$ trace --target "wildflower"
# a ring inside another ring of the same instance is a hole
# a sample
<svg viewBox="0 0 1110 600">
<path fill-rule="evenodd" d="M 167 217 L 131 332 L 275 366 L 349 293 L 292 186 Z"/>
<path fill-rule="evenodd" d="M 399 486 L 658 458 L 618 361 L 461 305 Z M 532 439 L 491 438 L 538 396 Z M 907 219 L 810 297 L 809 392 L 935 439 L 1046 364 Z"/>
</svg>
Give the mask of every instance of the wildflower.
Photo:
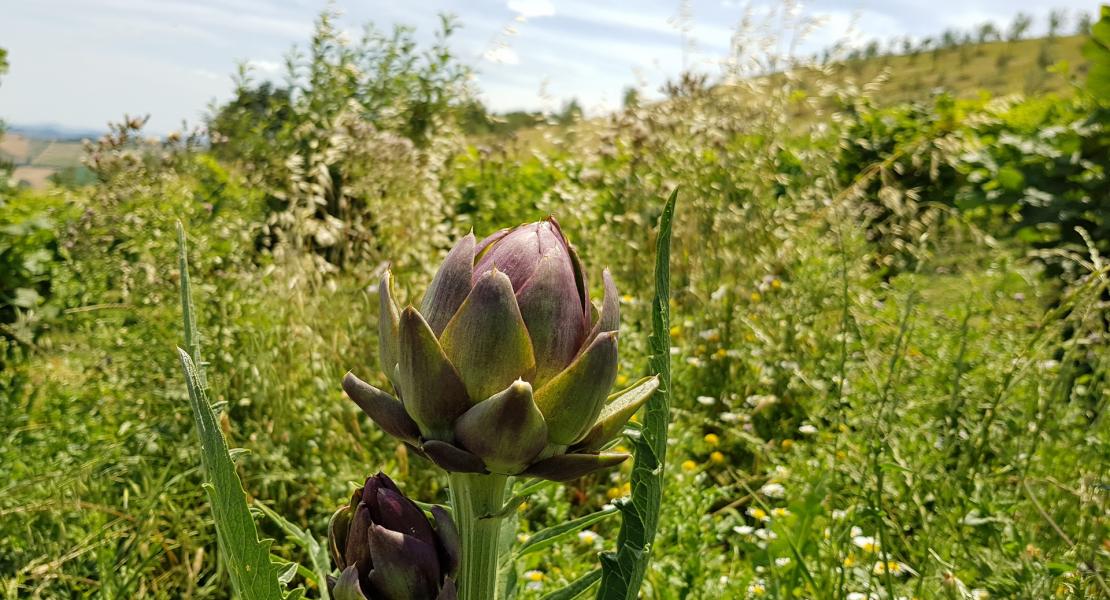
<svg viewBox="0 0 1110 600">
<path fill-rule="evenodd" d="M 764 495 L 770 498 L 782 498 L 785 494 L 785 490 L 784 486 L 778 483 L 768 483 L 760 488 L 760 492 Z"/>
<path fill-rule="evenodd" d="M 849 568 L 855 566 L 856 562 L 854 555 L 850 554 L 843 560 L 844 567 Z"/>
<path fill-rule="evenodd" d="M 872 573 L 875 575 L 881 575 L 888 572 L 892 575 L 896 576 L 900 576 L 909 572 L 909 567 L 903 563 L 896 561 L 886 561 L 885 563 L 880 561 L 875 563 L 872 569 Z"/>
<path fill-rule="evenodd" d="M 671 337 L 674 338 L 680 337 L 683 331 L 681 325 L 675 325 L 670 328 L 669 332 Z"/>
<path fill-rule="evenodd" d="M 578 538 L 581 543 L 585 545 L 592 545 L 600 539 L 600 537 L 597 533 L 587 529 L 579 532 L 578 534 Z"/>
<path fill-rule="evenodd" d="M 733 531 L 741 535 L 747 536 L 751 535 L 754 531 L 754 527 L 746 525 L 742 525 L 740 526 L 734 526 Z"/>
<path fill-rule="evenodd" d="M 772 289 L 779 289 L 782 287 L 782 283 L 780 279 L 776 278 L 771 280 L 770 284 Z"/>
<path fill-rule="evenodd" d="M 790 450 L 793 446 L 795 442 L 791 439 L 787 438 L 782 440 L 781 446 L 783 450 Z"/>
<path fill-rule="evenodd" d="M 775 559 L 775 565 L 779 567 L 784 567 L 790 564 L 791 560 L 789 557 L 780 557 Z"/>
<path fill-rule="evenodd" d="M 762 300 L 762 296 L 759 292 L 755 291 L 753 291 L 750 295 L 750 299 L 752 303 L 758 303 Z"/>
<path fill-rule="evenodd" d="M 772 516 L 778 518 L 782 518 L 790 515 L 791 514 L 789 510 L 783 507 L 777 507 L 771 510 Z"/>
<path fill-rule="evenodd" d="M 717 464 L 721 464 L 725 462 L 725 455 L 719 451 L 715 451 L 710 454 L 710 462 Z"/>
<path fill-rule="evenodd" d="M 877 551 L 879 547 L 878 541 L 873 537 L 860 535 L 853 537 L 852 541 L 854 545 L 860 548 L 865 552 L 869 553 L 873 553 Z"/>
<path fill-rule="evenodd" d="M 763 540 L 770 541 L 778 538 L 777 534 L 772 531 L 765 529 L 759 529 L 755 531 L 755 536 Z"/>
<path fill-rule="evenodd" d="M 770 520 L 769 515 L 763 509 L 758 507 L 752 506 L 747 509 L 747 514 L 757 520 L 766 522 Z"/>
<path fill-rule="evenodd" d="M 852 526 L 850 530 L 850 536 L 854 538 L 860 536 L 862 536 L 863 532 L 862 528 L 856 526 Z"/>
<path fill-rule="evenodd" d="M 735 423 L 739 421 L 741 417 L 737 414 L 732 412 L 723 412 L 719 414 L 720 421 L 727 423 Z"/>
<path fill-rule="evenodd" d="M 529 570 L 524 573 L 524 577 L 526 581 L 526 589 L 533 591 L 537 591 L 542 589 L 545 576 L 542 572 L 535 570 Z"/>
<path fill-rule="evenodd" d="M 629 379 L 628 375 L 622 374 L 618 374 L 616 378 L 616 386 L 624 386 L 628 383 Z"/>
<path fill-rule="evenodd" d="M 711 446 L 715 446 L 719 444 L 720 441 L 719 436 L 713 433 L 709 433 L 704 436 L 703 440 Z"/>
<path fill-rule="evenodd" d="M 751 596 L 763 596 L 766 592 L 766 585 L 762 579 L 757 579 L 750 583 L 747 589 L 747 593 Z"/>
<path fill-rule="evenodd" d="M 687 472 L 691 472 L 697 469 L 697 464 L 694 460 L 686 459 L 681 465 L 682 470 Z"/>
<path fill-rule="evenodd" d="M 817 428 L 810 424 L 803 424 L 798 428 L 798 432 L 807 435 L 812 435 L 817 433 Z"/>
<path fill-rule="evenodd" d="M 716 403 L 716 398 L 709 396 L 701 395 L 696 398 L 696 401 L 700 404 L 704 406 L 710 406 Z"/>
<path fill-rule="evenodd" d="M 713 355 L 714 359 L 720 360 L 726 358 L 728 355 L 728 351 L 724 348 L 718 348 Z"/>
</svg>

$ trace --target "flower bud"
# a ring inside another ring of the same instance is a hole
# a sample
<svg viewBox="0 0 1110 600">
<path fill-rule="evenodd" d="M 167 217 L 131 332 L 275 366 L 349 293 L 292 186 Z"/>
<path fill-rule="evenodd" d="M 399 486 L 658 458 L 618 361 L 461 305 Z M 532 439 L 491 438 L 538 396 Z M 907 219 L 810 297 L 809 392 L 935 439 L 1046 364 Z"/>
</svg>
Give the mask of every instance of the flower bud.
<svg viewBox="0 0 1110 600">
<path fill-rule="evenodd" d="M 380 284 L 379 349 L 382 365 L 399 399 L 350 375 L 343 385 L 349 396 L 387 432 L 414 448 L 419 454 L 450 472 L 526 474 L 562 480 L 618 463 L 624 455 L 599 454 L 655 389 L 654 379 L 610 396 L 618 364 L 619 293 L 609 272 L 603 271 L 604 298 L 597 309 L 590 302 L 585 275 L 580 260 L 553 217 L 542 221 L 500 231 L 477 243 L 469 233 L 447 254 L 418 308 L 400 308 L 394 300 L 388 271 Z"/>
<path fill-rule="evenodd" d="M 329 527 L 329 546 L 332 558 L 341 573 L 339 578 L 329 583 L 333 597 L 339 600 L 456 600 L 454 577 L 460 563 L 460 545 L 456 526 L 446 511 L 438 507 L 433 507 L 434 527 L 418 506 L 402 494 L 392 480 L 382 473 L 369 477 L 363 487 L 355 491 L 350 503 L 335 513 Z"/>
</svg>

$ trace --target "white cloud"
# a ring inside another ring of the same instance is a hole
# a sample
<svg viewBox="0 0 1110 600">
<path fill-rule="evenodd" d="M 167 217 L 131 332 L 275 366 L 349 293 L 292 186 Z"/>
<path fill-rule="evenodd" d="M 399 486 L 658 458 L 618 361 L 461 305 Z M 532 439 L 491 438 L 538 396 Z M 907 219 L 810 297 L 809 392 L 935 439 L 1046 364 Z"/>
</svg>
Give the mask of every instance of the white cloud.
<svg viewBox="0 0 1110 600">
<path fill-rule="evenodd" d="M 527 18 L 532 18 L 548 17 L 556 15 L 554 6 L 550 0 L 508 0 L 507 5 L 508 8 L 522 17 Z"/>
</svg>

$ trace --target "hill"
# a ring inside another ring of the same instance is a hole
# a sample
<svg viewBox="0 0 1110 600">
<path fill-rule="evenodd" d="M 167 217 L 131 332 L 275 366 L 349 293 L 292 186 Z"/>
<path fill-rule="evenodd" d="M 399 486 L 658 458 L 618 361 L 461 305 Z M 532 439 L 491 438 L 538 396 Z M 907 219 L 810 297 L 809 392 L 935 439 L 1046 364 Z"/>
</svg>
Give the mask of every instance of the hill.
<svg viewBox="0 0 1110 600">
<path fill-rule="evenodd" d="M 1086 63 L 1080 51 L 1086 36 L 1073 36 L 970 44 L 903 55 L 887 55 L 841 63 L 839 67 L 843 72 L 863 81 L 872 80 L 886 72 L 889 78 L 883 89 L 883 103 L 892 104 L 923 98 L 938 89 L 944 89 L 959 97 L 973 97 L 985 91 L 993 96 L 1021 93 L 1067 93 L 1071 75 L 1082 75 L 1086 70 Z"/>
</svg>

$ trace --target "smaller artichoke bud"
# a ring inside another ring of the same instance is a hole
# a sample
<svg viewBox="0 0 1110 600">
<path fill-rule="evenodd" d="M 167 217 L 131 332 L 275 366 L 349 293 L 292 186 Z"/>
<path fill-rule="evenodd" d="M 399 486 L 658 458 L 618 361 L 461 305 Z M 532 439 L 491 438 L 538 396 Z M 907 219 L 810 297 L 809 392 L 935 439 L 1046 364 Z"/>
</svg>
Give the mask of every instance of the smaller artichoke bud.
<svg viewBox="0 0 1110 600">
<path fill-rule="evenodd" d="M 460 562 L 460 546 L 457 528 L 449 514 L 440 507 L 433 507 L 434 526 L 416 504 L 403 495 L 391 479 L 381 472 L 367 479 L 363 487 L 355 491 L 350 503 L 335 513 L 329 526 L 329 548 L 333 561 L 341 573 L 337 580 L 329 582 L 333 597 L 339 600 L 457 600 L 454 578 Z"/>
</svg>

